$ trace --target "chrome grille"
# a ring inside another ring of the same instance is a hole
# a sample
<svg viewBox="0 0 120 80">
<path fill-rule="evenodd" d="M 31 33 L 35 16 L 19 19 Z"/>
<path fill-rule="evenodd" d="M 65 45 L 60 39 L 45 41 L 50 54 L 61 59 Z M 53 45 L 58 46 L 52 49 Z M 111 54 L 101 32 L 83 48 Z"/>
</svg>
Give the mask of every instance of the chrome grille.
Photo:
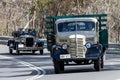
<svg viewBox="0 0 120 80">
<path fill-rule="evenodd" d="M 84 40 L 83 38 L 77 38 L 77 40 L 75 38 L 72 38 L 70 39 L 70 53 L 71 53 L 71 56 L 72 58 L 82 58 L 85 57 L 84 53 L 85 54 L 84 43 L 83 40 Z M 77 41 L 77 42 L 76 42 Z"/>
</svg>

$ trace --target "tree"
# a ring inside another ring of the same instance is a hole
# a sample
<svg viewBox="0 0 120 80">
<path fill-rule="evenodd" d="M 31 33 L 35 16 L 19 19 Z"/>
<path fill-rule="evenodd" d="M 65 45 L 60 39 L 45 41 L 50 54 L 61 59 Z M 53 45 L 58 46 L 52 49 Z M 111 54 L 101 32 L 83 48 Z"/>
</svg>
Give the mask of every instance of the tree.
<svg viewBox="0 0 120 80">
<path fill-rule="evenodd" d="M 1 29 L 3 33 L 3 35 L 10 35 L 11 31 L 15 30 L 18 28 L 22 28 L 25 26 L 28 21 L 32 19 L 29 26 L 32 28 L 36 28 L 38 31 L 38 35 L 40 38 L 42 33 L 43 35 L 45 31 L 45 17 L 48 16 L 66 15 L 72 15 L 89 14 L 96 14 L 107 13 L 108 15 L 107 20 L 108 18 L 109 32 L 109 40 L 113 42 L 115 41 L 119 41 L 120 43 L 120 26 L 119 22 L 120 14 L 119 16 L 120 10 L 119 11 L 120 5 L 120 1 L 118 0 L 1 0 L 0 3 L 0 23 Z M 114 36 L 116 36 L 117 34 L 117 37 L 112 37 Z M 112 36 L 111 35 L 112 33 Z"/>
</svg>

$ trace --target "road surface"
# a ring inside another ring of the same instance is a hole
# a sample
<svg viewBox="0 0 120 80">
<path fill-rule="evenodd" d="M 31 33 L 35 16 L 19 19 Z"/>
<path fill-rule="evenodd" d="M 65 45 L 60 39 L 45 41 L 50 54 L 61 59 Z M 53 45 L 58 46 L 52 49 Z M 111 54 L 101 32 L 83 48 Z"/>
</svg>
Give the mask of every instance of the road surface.
<svg viewBox="0 0 120 80">
<path fill-rule="evenodd" d="M 13 54 L 15 55 L 13 55 L 9 54 L 9 52 L 8 47 L 4 45 L 0 45 L 0 80 L 120 80 L 120 54 L 106 54 L 106 57 L 104 69 L 102 71 L 98 72 L 94 70 L 93 65 L 85 65 L 79 66 L 81 65 L 75 66 L 65 66 L 65 72 L 64 72 L 60 74 L 55 74 L 54 72 L 53 65 L 51 57 L 50 59 L 49 51 L 46 50 L 48 49 L 44 49 L 44 54 L 42 55 L 40 55 L 37 51 L 36 54 L 32 54 L 27 52 L 24 52 L 20 55 Z"/>
</svg>

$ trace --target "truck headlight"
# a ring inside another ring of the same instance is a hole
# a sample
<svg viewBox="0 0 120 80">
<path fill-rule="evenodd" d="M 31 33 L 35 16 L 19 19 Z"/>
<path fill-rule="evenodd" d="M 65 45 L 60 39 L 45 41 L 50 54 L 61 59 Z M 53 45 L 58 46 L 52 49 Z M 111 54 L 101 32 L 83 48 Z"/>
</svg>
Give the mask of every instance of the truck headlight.
<svg viewBox="0 0 120 80">
<path fill-rule="evenodd" d="M 67 49 L 68 47 L 68 45 L 67 44 L 63 44 L 62 47 L 63 49 Z"/>
<path fill-rule="evenodd" d="M 91 45 L 93 45 L 89 42 L 85 44 L 86 48 L 91 48 Z"/>
</svg>

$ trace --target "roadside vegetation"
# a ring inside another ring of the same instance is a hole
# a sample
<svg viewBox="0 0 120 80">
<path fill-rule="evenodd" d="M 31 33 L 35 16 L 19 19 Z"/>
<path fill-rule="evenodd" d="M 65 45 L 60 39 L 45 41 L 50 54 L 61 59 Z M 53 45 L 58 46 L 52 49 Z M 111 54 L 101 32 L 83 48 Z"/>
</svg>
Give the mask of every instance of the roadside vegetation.
<svg viewBox="0 0 120 80">
<path fill-rule="evenodd" d="M 30 21 L 29 26 L 29 27 L 34 28 L 36 28 L 39 37 L 45 37 L 46 28 L 45 27 L 45 17 L 48 16 L 66 15 L 73 15 L 90 14 L 100 14 L 104 13 L 108 14 L 108 26 L 107 24 L 109 31 L 109 41 L 112 42 L 120 42 L 120 13 L 120 0 L 0 0 L 0 34 L 1 36 L 6 35 L 11 35 L 11 33 L 13 30 L 17 30 L 19 28 L 23 28 L 26 24 L 26 23 Z"/>
</svg>

